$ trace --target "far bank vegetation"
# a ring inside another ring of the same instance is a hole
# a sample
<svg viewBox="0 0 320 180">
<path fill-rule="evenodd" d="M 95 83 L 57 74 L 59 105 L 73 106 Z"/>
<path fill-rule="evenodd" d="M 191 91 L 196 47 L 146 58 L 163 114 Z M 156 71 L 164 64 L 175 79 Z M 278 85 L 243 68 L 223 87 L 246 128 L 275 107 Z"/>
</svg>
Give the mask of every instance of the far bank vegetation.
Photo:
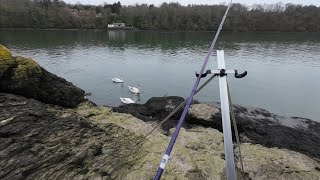
<svg viewBox="0 0 320 180">
<path fill-rule="evenodd" d="M 193 5 L 183 6 L 177 3 L 162 3 L 159 7 L 152 4 L 139 4 L 128 6 L 124 6 L 119 2 L 111 4 L 96 5 L 68 4 L 60 0 L 0 0 L 0 28 L 26 28 L 45 29 L 49 28 L 68 29 L 105 29 L 108 24 L 115 22 L 123 22 L 130 26 L 145 30 L 202 30 L 209 31 L 216 30 L 225 10 L 227 5 L 223 4 L 217 5 Z M 223 28 L 228 31 L 295 31 L 301 32 L 305 31 L 312 32 L 316 32 L 320 31 L 320 7 L 314 6 L 306 6 L 291 4 L 284 4 L 280 3 L 265 5 L 259 5 L 247 6 L 236 3 L 232 8 Z"/>
</svg>

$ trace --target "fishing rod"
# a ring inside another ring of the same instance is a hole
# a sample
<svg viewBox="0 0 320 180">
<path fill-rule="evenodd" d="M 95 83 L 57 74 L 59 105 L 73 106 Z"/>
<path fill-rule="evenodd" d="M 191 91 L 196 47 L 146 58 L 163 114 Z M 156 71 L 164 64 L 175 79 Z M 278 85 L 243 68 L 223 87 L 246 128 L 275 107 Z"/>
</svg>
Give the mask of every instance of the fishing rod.
<svg viewBox="0 0 320 180">
<path fill-rule="evenodd" d="M 213 41 L 208 51 L 208 53 L 206 57 L 202 67 L 192 89 L 191 93 L 188 99 L 185 107 L 180 118 L 176 128 L 171 139 L 169 144 L 163 157 L 157 172 L 154 178 L 154 180 L 159 180 L 161 177 L 165 167 L 167 163 L 174 145 L 180 131 L 182 125 L 193 99 L 196 90 L 198 86 L 208 62 L 209 59 L 212 54 L 214 48 L 217 40 L 221 31 L 223 25 L 230 8 L 232 5 L 232 0 L 231 0 L 223 17 L 218 29 L 216 33 Z"/>
</svg>

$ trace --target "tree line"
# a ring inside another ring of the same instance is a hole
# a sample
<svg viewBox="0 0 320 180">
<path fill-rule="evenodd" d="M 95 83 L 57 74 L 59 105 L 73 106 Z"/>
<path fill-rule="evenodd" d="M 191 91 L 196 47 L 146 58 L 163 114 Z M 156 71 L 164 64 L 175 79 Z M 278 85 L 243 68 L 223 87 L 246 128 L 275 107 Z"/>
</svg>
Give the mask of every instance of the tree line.
<svg viewBox="0 0 320 180">
<path fill-rule="evenodd" d="M 0 0 L 0 28 L 34 28 L 38 29 L 49 28 L 72 29 L 106 29 L 108 24 L 115 22 L 124 22 L 126 25 L 145 30 L 205 30 L 209 31 L 216 30 L 225 11 L 228 6 L 222 4 L 218 5 L 193 5 L 183 6 L 177 3 L 164 3 L 159 6 L 144 4 L 137 4 L 133 6 L 124 6 L 119 2 L 111 4 L 97 5 L 68 4 L 60 0 Z M 233 5 L 225 22 L 224 29 L 230 31 L 297 31 L 320 32 L 320 7 L 314 6 L 306 6 L 291 4 L 284 4 L 280 3 L 267 5 L 254 5 L 249 7 L 238 3 Z"/>
</svg>

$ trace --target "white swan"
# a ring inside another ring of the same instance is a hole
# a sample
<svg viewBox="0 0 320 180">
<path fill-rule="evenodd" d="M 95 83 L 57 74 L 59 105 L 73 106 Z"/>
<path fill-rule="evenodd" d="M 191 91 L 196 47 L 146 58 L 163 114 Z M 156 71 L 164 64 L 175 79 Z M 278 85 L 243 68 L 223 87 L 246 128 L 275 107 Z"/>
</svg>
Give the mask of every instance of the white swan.
<svg viewBox="0 0 320 180">
<path fill-rule="evenodd" d="M 123 76 L 122 75 L 120 76 L 121 78 L 122 79 L 118 78 L 114 78 L 111 80 L 115 83 L 123 83 L 124 81 L 123 80 Z"/>
<path fill-rule="evenodd" d="M 128 86 L 129 90 L 133 93 L 136 94 L 140 94 L 140 87 L 138 84 L 138 88 L 136 87 Z"/>
<path fill-rule="evenodd" d="M 129 98 L 124 98 L 120 97 L 121 102 L 125 104 L 130 104 L 135 103 L 135 97 L 134 95 L 134 100 L 133 100 Z"/>
</svg>

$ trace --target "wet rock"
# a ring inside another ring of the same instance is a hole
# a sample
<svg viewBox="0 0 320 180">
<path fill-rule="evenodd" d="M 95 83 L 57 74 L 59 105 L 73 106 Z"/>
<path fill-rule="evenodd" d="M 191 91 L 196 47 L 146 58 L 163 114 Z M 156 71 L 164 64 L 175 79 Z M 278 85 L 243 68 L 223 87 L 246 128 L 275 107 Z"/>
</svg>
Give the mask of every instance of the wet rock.
<svg viewBox="0 0 320 180">
<path fill-rule="evenodd" d="M 260 144 L 267 147 L 275 147 L 284 148 L 306 154 L 311 157 L 320 162 L 320 152 L 317 147 L 320 147 L 320 131 L 319 133 L 320 123 L 308 119 L 293 117 L 293 118 L 277 115 L 260 108 L 250 108 L 236 105 L 234 108 L 238 129 L 241 138 L 241 142 L 248 142 L 256 144 Z M 222 132 L 222 122 L 219 107 L 211 105 L 195 104 L 186 117 L 183 127 L 188 129 L 196 126 L 209 127 L 214 128 Z M 159 122 L 171 112 L 171 111 L 166 110 L 166 103 L 173 97 L 160 97 L 156 99 L 156 103 L 152 103 L 155 98 L 151 98 L 146 104 L 141 105 L 137 104 L 131 106 L 125 105 L 113 109 L 113 110 L 129 113 L 145 121 L 154 121 Z M 175 127 L 182 111 L 178 111 L 167 123 L 161 127 L 167 134 L 169 129 Z M 182 97 L 181 100 L 176 102 L 176 107 L 183 101 Z M 151 113 L 153 118 L 147 118 Z M 143 109 L 143 114 L 138 113 Z M 234 133 L 232 138 L 235 140 Z M 148 112 L 149 108 L 152 111 Z M 157 111 L 152 110 L 157 108 Z M 179 99 L 176 96 L 175 99 Z M 162 106 L 157 106 L 159 104 Z"/>
<path fill-rule="evenodd" d="M 80 103 L 84 101 L 84 91 L 66 80 L 55 75 L 47 71 L 38 64 L 33 60 L 29 58 L 19 57 L 13 57 L 8 49 L 0 45 L 0 92 L 17 94 L 22 95 L 28 98 L 32 98 L 40 101 L 45 103 L 59 105 L 66 107 L 74 107 Z"/>
<path fill-rule="evenodd" d="M 181 97 L 173 96 L 169 96 L 167 97 L 153 97 L 149 99 L 146 103 L 142 105 L 138 104 L 120 105 L 122 106 L 112 108 L 114 112 L 127 113 L 132 115 L 147 122 L 150 121 L 154 121 L 159 122 L 163 119 L 176 107 L 185 100 Z M 168 134 L 168 131 L 176 125 L 180 117 L 181 112 L 182 114 L 182 109 L 181 109 L 171 117 L 170 121 L 168 121 L 162 125 L 162 129 L 164 129 Z"/>
<path fill-rule="evenodd" d="M 117 112 L 135 114 L 138 118 L 138 116 L 142 119 L 146 121 L 150 120 L 150 121 L 154 120 L 152 118 L 156 116 L 158 117 L 156 118 L 164 118 L 168 112 L 170 112 L 182 102 L 184 101 L 184 99 L 180 97 L 174 96 L 171 96 L 167 97 L 153 97 L 148 100 L 144 105 L 134 104 L 122 105 L 118 107 L 113 108 L 113 110 Z M 177 117 L 179 116 L 175 116 L 173 117 Z"/>
<path fill-rule="evenodd" d="M 258 108 L 246 108 L 246 111 L 239 111 L 239 106 L 235 106 L 238 112 L 236 115 L 238 129 L 241 135 L 250 139 L 249 143 L 250 142 L 262 145 L 266 147 L 274 147 L 283 148 L 299 152 L 307 155 L 311 157 L 320 162 L 320 151 L 315 147 L 320 147 L 320 134 L 319 130 L 320 126 L 320 123 L 308 119 L 302 118 L 294 118 L 282 116 L 274 114 L 262 109 Z M 244 139 L 243 142 L 247 142 Z"/>
</svg>

